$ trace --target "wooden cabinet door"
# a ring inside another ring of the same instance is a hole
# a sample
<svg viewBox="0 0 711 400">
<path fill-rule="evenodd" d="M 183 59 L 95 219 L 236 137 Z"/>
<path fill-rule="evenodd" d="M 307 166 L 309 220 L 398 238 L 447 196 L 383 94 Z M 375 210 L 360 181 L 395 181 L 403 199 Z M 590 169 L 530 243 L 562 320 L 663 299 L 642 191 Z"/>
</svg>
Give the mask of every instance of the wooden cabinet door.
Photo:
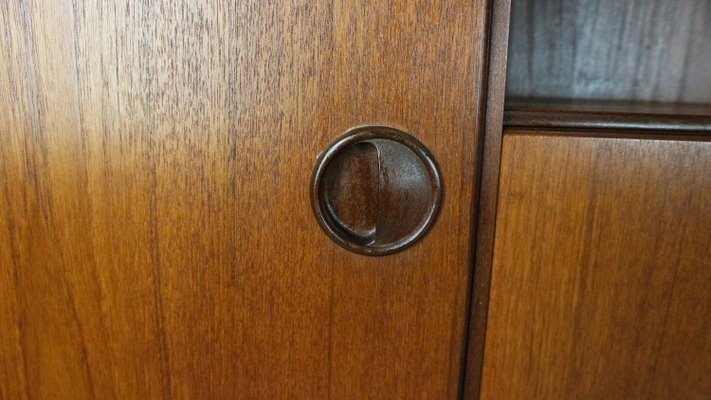
<svg viewBox="0 0 711 400">
<path fill-rule="evenodd" d="M 512 130 L 504 135 L 498 205 L 481 399 L 708 399 L 711 395 L 711 224 L 711 142 L 698 138 L 649 136 L 636 139 L 625 132 L 609 132 L 610 137 L 591 137 L 589 132 L 570 133 Z"/>
<path fill-rule="evenodd" d="M 359 0 L 313 1 L 121 1 L 23 0 L 0 3 L 0 399 L 452 398 L 458 393 L 469 282 L 475 147 L 481 114 L 488 1 L 390 2 Z M 317 155 L 348 127 L 369 123 L 387 124 L 414 135 L 431 151 L 441 171 L 445 196 L 437 222 L 428 235 L 409 250 L 383 257 L 360 256 L 338 247 L 319 229 L 309 205 L 309 180 Z"/>
</svg>

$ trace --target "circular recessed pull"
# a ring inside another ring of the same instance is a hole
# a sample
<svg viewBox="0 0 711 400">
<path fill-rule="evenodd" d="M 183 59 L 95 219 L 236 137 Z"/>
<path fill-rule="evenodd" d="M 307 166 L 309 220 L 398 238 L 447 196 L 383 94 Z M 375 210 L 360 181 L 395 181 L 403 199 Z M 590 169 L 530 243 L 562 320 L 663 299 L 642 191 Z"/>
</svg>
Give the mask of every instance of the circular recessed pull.
<svg viewBox="0 0 711 400">
<path fill-rule="evenodd" d="M 404 249 L 423 236 L 434 220 L 439 208 L 441 193 L 441 180 L 436 166 L 431 156 L 421 143 L 411 136 L 394 128 L 379 126 L 363 126 L 348 130 L 344 136 L 334 142 L 318 159 L 311 182 L 311 202 L 318 221 L 326 233 L 340 245 L 352 251 L 367 255 L 385 255 Z"/>
</svg>

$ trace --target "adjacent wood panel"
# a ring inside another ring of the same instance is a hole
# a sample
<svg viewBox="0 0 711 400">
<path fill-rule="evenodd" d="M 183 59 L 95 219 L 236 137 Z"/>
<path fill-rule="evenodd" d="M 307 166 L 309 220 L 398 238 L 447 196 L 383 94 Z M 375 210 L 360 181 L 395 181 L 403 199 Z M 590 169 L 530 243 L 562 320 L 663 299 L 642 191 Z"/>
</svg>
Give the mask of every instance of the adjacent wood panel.
<svg viewBox="0 0 711 400">
<path fill-rule="evenodd" d="M 508 70 L 507 96 L 589 99 L 611 99 L 680 102 L 711 102 L 711 17 L 711 3 L 706 0 L 513 0 L 512 5 L 511 36 Z"/>
<path fill-rule="evenodd" d="M 510 131 L 504 136 L 500 188 L 481 398 L 486 399 L 708 399 L 711 395 L 711 264 L 711 142 L 549 136 L 523 131 Z"/>
<path fill-rule="evenodd" d="M 53 399 L 374 398 L 452 398 L 457 394 L 461 369 L 470 260 L 474 150 L 483 104 L 481 100 L 488 1 L 406 2 L 391 4 L 378 1 L 144 1 L 2 1 L 0 16 L 0 399 Z M 446 197 L 437 222 L 428 236 L 408 251 L 380 259 L 352 254 L 333 243 L 320 230 L 311 213 L 308 197 L 309 177 L 318 152 L 345 129 L 361 123 L 388 124 L 413 134 L 431 150 L 442 172 Z"/>
</svg>

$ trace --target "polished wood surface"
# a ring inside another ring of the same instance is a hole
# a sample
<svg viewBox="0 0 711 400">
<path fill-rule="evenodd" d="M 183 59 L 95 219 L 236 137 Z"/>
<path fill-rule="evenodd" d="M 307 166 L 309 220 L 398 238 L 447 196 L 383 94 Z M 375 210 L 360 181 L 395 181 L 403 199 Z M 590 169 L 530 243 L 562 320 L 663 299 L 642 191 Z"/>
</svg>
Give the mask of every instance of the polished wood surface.
<svg viewBox="0 0 711 400">
<path fill-rule="evenodd" d="M 599 100 L 567 100 L 513 98 L 507 99 L 503 123 L 509 127 L 529 127 L 575 129 L 651 130 L 664 131 L 671 135 L 676 134 L 688 135 L 693 133 L 711 134 L 711 104 L 660 103 Z"/>
<path fill-rule="evenodd" d="M 469 330 L 467 335 L 466 364 L 463 379 L 463 399 L 478 399 L 483 359 L 490 277 L 495 227 L 499 169 L 503 123 L 507 55 L 508 45 L 510 4 L 510 0 L 497 0 L 492 3 L 489 43 L 489 59 L 487 83 L 486 108 L 484 119 L 484 134 L 479 139 L 477 146 L 479 173 L 476 177 L 475 207 L 476 219 L 473 265 L 474 263 L 470 311 Z"/>
<path fill-rule="evenodd" d="M 2 1 L 0 13 L 0 398 L 12 399 L 453 398 L 459 390 L 470 262 L 474 148 L 482 113 L 488 1 L 406 2 L 355 1 L 209 2 L 167 1 L 138 2 Z M 437 223 L 425 238 L 405 252 L 385 257 L 365 257 L 341 249 L 320 230 L 309 207 L 309 178 L 318 153 L 347 128 L 362 123 L 385 123 L 413 134 L 431 150 L 442 172 L 445 195 Z"/>
<path fill-rule="evenodd" d="M 681 102 L 711 102 L 711 20 L 711 2 L 706 0 L 512 0 L 512 8 L 507 90 L 508 96 L 587 99 L 606 99 Z"/>
<path fill-rule="evenodd" d="M 481 399 L 708 399 L 711 395 L 711 332 L 711 204 L 711 142 L 590 137 L 548 136 L 540 132 L 513 130 L 504 134 L 500 189 Z"/>
</svg>

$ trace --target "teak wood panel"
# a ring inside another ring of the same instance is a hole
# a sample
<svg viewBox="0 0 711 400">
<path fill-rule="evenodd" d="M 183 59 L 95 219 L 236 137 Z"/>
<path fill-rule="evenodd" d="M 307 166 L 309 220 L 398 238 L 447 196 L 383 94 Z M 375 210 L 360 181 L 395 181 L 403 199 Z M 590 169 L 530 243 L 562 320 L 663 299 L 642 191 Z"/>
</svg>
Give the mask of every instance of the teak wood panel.
<svg viewBox="0 0 711 400">
<path fill-rule="evenodd" d="M 364 1 L 165 1 L 59 1 L 8 1 L 0 3 L 0 398 L 12 399 L 411 398 L 452 398 L 457 394 L 461 369 L 470 260 L 474 150 L 481 110 L 487 1 L 399 2 Z M 338 247 L 319 229 L 308 203 L 308 181 L 318 153 L 345 129 L 364 122 L 390 125 L 414 135 L 432 151 L 442 173 L 445 197 L 437 222 L 425 238 L 407 251 L 382 258 L 357 255 Z"/>
<path fill-rule="evenodd" d="M 523 130 L 504 134 L 500 187 L 481 399 L 708 399 L 711 395 L 711 235 L 711 142 L 589 137 L 552 136 Z"/>
</svg>

